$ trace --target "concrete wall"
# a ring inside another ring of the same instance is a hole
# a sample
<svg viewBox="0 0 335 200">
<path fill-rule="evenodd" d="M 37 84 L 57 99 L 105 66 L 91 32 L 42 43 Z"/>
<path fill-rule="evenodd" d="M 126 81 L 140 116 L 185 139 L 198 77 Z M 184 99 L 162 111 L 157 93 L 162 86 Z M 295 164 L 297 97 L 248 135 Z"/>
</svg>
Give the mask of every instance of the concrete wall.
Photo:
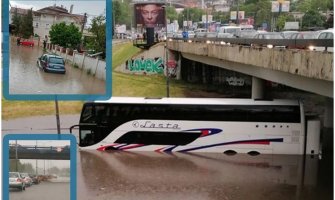
<svg viewBox="0 0 335 200">
<path fill-rule="evenodd" d="M 128 60 L 126 63 L 124 63 L 115 70 L 125 73 L 149 75 L 152 74 L 163 74 L 165 70 L 164 71 L 165 55 L 164 44 L 159 44 L 152 47 L 148 50 L 143 51 L 137 55 Z"/>
<path fill-rule="evenodd" d="M 66 49 L 62 47 L 52 46 L 50 51 L 59 55 L 72 65 L 76 65 L 76 67 L 85 71 L 90 74 L 99 79 L 106 80 L 106 62 L 97 58 L 93 58 L 83 55 L 85 54 L 73 52 L 72 56 L 69 51 L 71 50 L 67 49 Z"/>
<path fill-rule="evenodd" d="M 302 76 L 310 78 L 319 79 L 329 81 L 333 81 L 333 53 L 301 50 L 289 50 L 273 48 L 274 49 L 262 48 L 254 48 L 238 46 L 239 45 L 232 46 L 215 44 L 197 43 L 189 43 L 177 41 L 170 41 L 167 48 L 177 51 L 190 54 L 205 56 L 211 58 L 216 58 L 222 60 L 256 66 Z"/>
</svg>

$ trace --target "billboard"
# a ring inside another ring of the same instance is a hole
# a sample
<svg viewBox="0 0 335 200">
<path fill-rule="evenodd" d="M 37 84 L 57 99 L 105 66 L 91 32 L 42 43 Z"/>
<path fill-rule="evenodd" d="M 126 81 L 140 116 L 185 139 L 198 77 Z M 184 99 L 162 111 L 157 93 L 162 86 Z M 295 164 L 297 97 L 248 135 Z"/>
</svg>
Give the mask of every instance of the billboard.
<svg viewBox="0 0 335 200">
<path fill-rule="evenodd" d="M 290 1 L 280 1 L 282 2 L 276 1 L 272 1 L 271 13 L 272 12 L 289 12 L 290 6 Z"/>
<path fill-rule="evenodd" d="M 137 26 L 148 27 L 165 27 L 165 11 L 164 4 L 162 3 L 138 3 L 134 5 L 135 12 L 135 22 Z"/>
<path fill-rule="evenodd" d="M 230 19 L 232 20 L 236 20 L 237 12 L 238 11 L 231 11 L 230 14 Z M 245 17 L 245 12 L 244 11 L 240 11 L 238 12 L 239 18 L 239 20 L 242 19 L 246 18 Z"/>
</svg>

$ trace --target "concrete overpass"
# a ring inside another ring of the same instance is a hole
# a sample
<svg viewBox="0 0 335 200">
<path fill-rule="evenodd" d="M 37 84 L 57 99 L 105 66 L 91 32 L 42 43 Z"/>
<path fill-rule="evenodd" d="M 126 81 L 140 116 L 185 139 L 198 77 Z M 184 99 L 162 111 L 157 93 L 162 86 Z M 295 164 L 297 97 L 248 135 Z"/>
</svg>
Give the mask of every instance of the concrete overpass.
<svg viewBox="0 0 335 200">
<path fill-rule="evenodd" d="M 253 77 L 252 92 L 252 98 L 262 98 L 262 80 L 268 80 L 302 90 L 307 91 L 324 96 L 333 98 L 333 52 L 312 51 L 295 49 L 274 48 L 258 47 L 258 48 L 247 46 L 230 44 L 228 45 L 223 45 L 219 43 L 193 42 L 184 42 L 181 40 L 167 40 L 167 48 L 181 53 L 184 58 L 209 65 L 215 66 L 242 73 L 249 75 Z"/>
<path fill-rule="evenodd" d="M 26 146 L 18 145 L 17 147 L 15 146 L 10 146 L 9 151 L 9 159 L 31 159 L 52 160 L 70 160 L 70 150 L 69 146 L 56 147 L 52 146 L 48 147 L 30 146 Z"/>
</svg>

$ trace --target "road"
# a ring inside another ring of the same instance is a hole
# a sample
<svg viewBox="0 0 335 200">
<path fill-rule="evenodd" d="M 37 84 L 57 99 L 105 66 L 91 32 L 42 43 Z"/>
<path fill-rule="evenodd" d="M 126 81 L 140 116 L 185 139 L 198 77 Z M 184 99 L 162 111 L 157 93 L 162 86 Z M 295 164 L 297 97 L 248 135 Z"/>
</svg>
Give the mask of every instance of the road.
<svg viewBox="0 0 335 200">
<path fill-rule="evenodd" d="M 11 189 L 10 188 L 9 195 L 10 200 L 70 200 L 70 183 L 68 182 L 41 182 L 40 184 L 31 186 L 32 187 L 27 187 L 25 191 L 20 191 L 15 189 Z"/>
<path fill-rule="evenodd" d="M 18 46 L 11 42 L 10 48 L 9 87 L 9 94 L 105 94 L 105 88 L 106 84 L 105 81 L 97 79 L 83 71 L 77 68 L 72 67 L 70 64 L 66 64 L 66 74 L 61 74 L 47 73 L 40 69 L 37 64 L 37 58 L 43 54 L 42 47 L 35 46 L 35 47 Z"/>
</svg>

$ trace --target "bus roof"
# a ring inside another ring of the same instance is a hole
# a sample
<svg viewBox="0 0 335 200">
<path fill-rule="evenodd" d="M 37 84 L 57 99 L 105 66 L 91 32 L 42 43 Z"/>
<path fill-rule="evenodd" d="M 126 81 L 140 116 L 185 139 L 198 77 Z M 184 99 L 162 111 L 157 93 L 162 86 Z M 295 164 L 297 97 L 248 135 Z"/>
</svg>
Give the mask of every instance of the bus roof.
<svg viewBox="0 0 335 200">
<path fill-rule="evenodd" d="M 261 100 L 247 99 L 221 98 L 154 98 L 134 97 L 112 97 L 111 99 L 104 101 L 95 101 L 95 103 L 113 103 L 136 104 L 176 104 L 195 105 L 193 104 L 200 105 L 299 105 L 299 101 L 297 100 L 278 99 L 270 100 Z"/>
</svg>

